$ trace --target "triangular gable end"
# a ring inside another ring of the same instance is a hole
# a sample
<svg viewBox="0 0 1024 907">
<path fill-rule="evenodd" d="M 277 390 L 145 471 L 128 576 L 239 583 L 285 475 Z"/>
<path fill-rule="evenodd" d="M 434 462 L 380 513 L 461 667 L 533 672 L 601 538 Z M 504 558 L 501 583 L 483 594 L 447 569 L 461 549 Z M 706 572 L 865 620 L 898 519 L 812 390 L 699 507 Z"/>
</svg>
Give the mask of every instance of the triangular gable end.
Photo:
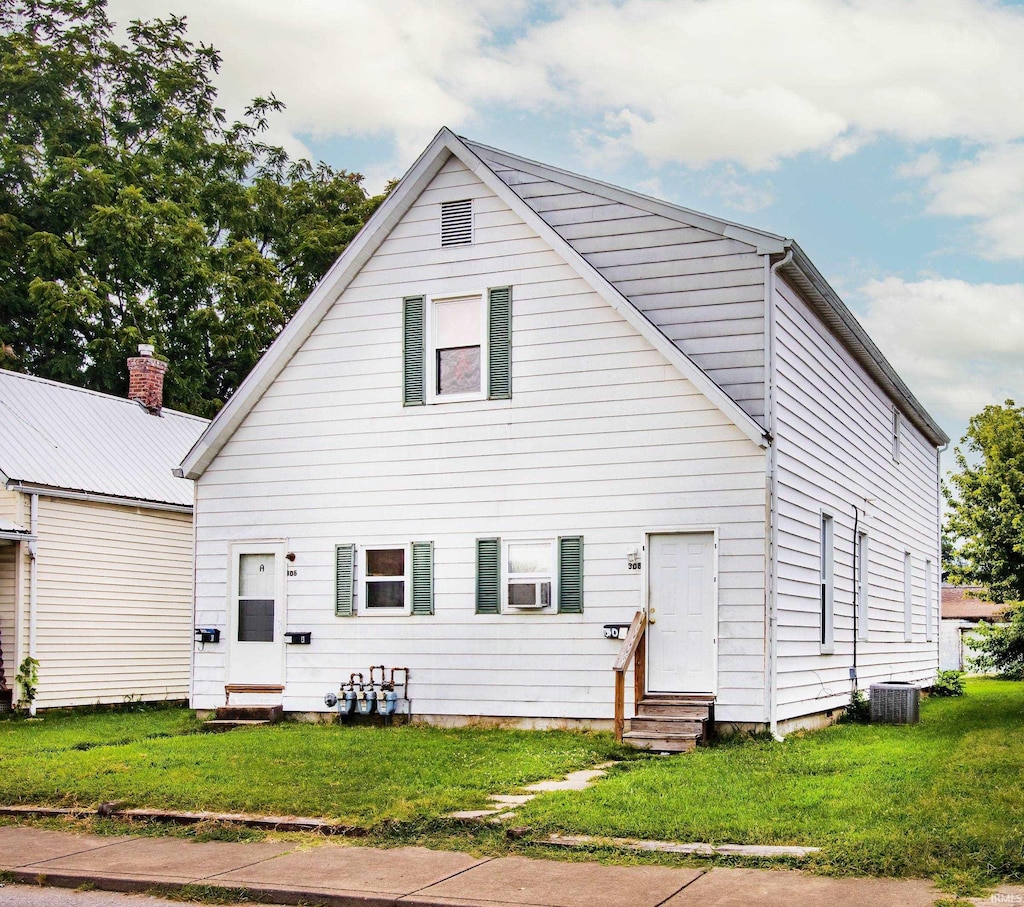
<svg viewBox="0 0 1024 907">
<path fill-rule="evenodd" d="M 763 429 L 728 396 L 715 382 L 677 347 L 518 196 L 493 170 L 447 127 L 442 129 L 320 282 L 182 462 L 176 473 L 192 479 L 199 478 L 288 362 L 301 347 L 338 298 L 452 154 L 460 159 L 484 184 L 542 238 L 581 277 L 739 429 L 758 446 L 768 446 Z"/>
</svg>

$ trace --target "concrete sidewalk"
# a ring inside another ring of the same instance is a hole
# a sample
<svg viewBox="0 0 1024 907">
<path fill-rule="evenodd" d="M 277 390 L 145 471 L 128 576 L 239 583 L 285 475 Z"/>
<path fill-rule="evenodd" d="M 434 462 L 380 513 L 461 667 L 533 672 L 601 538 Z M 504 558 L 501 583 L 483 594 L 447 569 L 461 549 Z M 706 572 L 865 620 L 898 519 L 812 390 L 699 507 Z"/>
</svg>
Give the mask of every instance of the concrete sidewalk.
<svg viewBox="0 0 1024 907">
<path fill-rule="evenodd" d="M 28 827 L 0 826 L 0 869 L 17 881 L 67 887 L 86 885 L 113 891 L 142 891 L 198 885 L 245 891 L 253 898 L 284 904 L 322 904 L 334 907 L 363 907 L 447 905 L 494 907 L 728 907 L 735 905 L 840 905 L 850 907 L 930 907 L 941 895 L 930 882 L 918 880 L 832 879 L 788 871 L 714 868 L 709 870 L 652 866 L 618 866 L 517 857 L 477 858 L 468 854 L 411 847 L 384 850 L 327 842 L 311 847 L 290 842 L 238 843 L 216 842 L 195 843 L 186 839 L 75 834 Z M 1008 888 L 1001 903 L 1022 904 Z"/>
</svg>

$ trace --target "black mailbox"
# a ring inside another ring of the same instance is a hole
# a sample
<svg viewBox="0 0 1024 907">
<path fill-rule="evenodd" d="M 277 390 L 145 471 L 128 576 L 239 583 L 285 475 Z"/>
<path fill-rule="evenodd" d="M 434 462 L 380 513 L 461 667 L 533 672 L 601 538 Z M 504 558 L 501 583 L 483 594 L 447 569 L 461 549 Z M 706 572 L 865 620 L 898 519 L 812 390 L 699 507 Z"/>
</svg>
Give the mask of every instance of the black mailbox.
<svg viewBox="0 0 1024 907">
<path fill-rule="evenodd" d="M 285 634 L 289 644 L 302 645 L 309 645 L 311 642 L 311 631 L 290 631 Z"/>
<path fill-rule="evenodd" d="M 196 640 L 202 643 L 219 643 L 221 632 L 219 628 L 195 628 L 195 634 Z"/>
</svg>

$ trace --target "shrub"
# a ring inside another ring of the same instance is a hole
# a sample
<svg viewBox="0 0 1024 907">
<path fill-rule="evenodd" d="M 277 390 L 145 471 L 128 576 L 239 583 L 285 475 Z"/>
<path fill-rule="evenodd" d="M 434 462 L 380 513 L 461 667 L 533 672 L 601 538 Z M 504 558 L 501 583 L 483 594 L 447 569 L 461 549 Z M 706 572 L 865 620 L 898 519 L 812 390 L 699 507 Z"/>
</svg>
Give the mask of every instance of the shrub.
<svg viewBox="0 0 1024 907">
<path fill-rule="evenodd" d="M 931 694 L 935 696 L 944 697 L 953 697 L 966 695 L 962 672 L 955 670 L 949 670 L 945 671 L 940 671 L 931 689 Z"/>
<path fill-rule="evenodd" d="M 1008 604 L 1000 619 L 1006 623 L 999 626 L 989 624 L 983 620 L 977 627 L 977 641 L 971 643 L 973 648 L 981 654 L 972 660 L 971 666 L 981 671 L 994 670 L 1011 679 L 1024 679 L 1024 601 Z"/>
<path fill-rule="evenodd" d="M 855 689 L 851 694 L 850 702 L 841 720 L 846 723 L 860 723 L 865 724 L 870 722 L 870 702 L 866 694 L 861 689 Z"/>
</svg>

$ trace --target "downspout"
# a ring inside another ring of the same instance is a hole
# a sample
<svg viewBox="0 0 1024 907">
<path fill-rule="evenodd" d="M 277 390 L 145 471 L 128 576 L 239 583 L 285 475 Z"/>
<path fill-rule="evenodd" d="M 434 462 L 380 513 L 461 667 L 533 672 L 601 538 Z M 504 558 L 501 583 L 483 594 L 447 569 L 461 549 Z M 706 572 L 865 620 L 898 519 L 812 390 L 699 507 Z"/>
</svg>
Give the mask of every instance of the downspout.
<svg viewBox="0 0 1024 907">
<path fill-rule="evenodd" d="M 775 401 L 776 345 L 774 291 L 777 271 L 793 260 L 793 252 L 790 247 L 783 258 L 770 267 L 766 290 L 766 325 L 768 358 L 766 382 L 767 391 L 766 412 L 766 429 L 769 440 L 767 451 L 769 510 L 769 544 L 767 596 L 768 600 L 768 657 L 769 717 L 770 731 L 774 739 L 781 742 L 784 738 L 778 733 L 778 712 L 777 632 L 778 606 L 777 596 L 778 506 L 778 480 L 777 471 Z"/>
<path fill-rule="evenodd" d="M 29 615 L 28 638 L 28 656 L 34 659 L 36 655 L 37 615 L 37 548 L 38 526 L 38 494 L 32 493 L 30 497 L 30 533 L 31 537 L 28 543 L 28 552 L 30 560 L 29 577 Z M 34 699 L 30 704 L 30 716 L 36 716 L 36 705 Z"/>
</svg>

